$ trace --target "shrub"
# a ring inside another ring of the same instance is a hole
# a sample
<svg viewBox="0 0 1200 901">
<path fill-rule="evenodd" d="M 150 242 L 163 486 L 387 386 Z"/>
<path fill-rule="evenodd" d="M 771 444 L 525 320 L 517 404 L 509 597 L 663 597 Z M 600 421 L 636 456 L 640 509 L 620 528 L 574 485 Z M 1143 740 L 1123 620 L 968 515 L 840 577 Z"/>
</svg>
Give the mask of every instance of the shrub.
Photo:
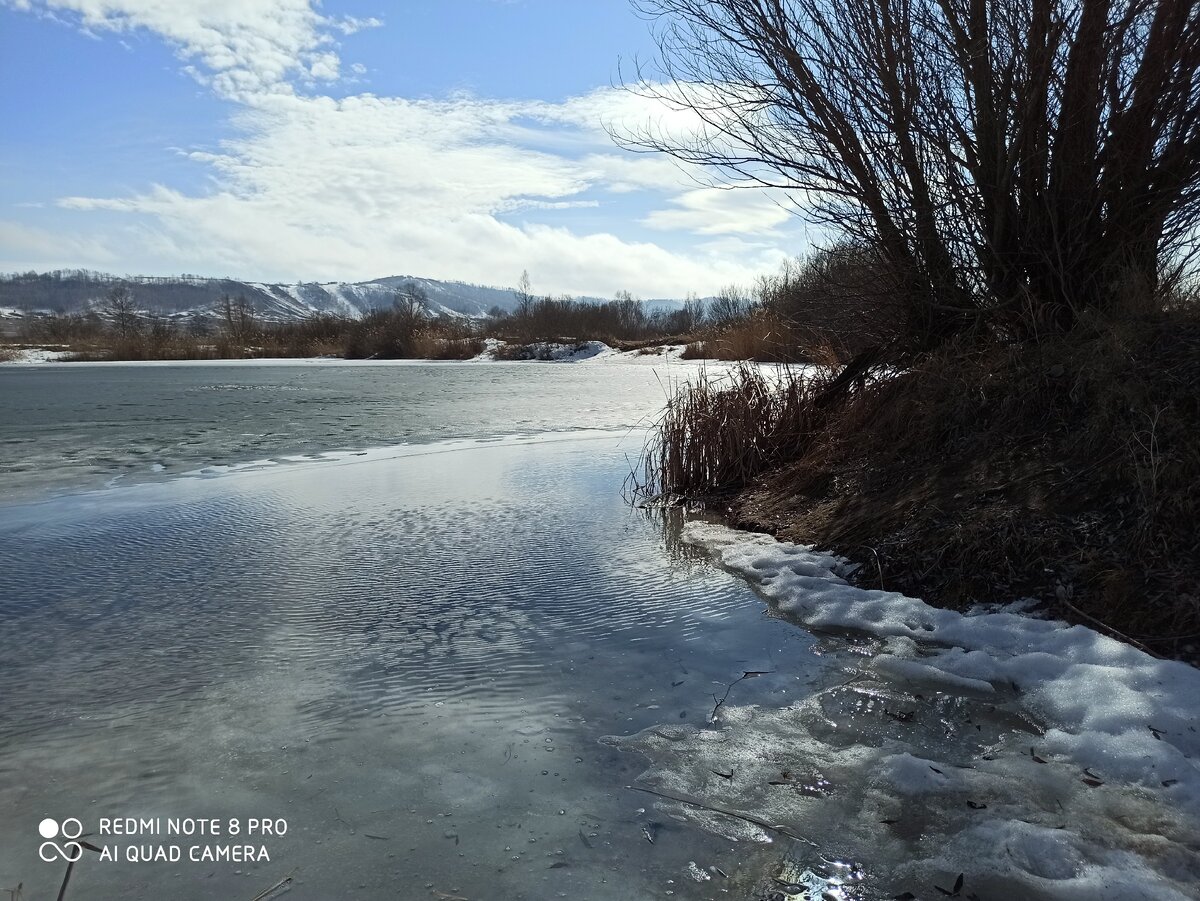
<svg viewBox="0 0 1200 901">
<path fill-rule="evenodd" d="M 485 350 L 486 345 L 483 339 L 473 337 L 459 338 L 451 338 L 443 337 L 431 331 L 427 331 L 418 334 L 414 339 L 412 349 L 416 358 L 434 360 L 464 360 L 474 358 Z"/>
</svg>

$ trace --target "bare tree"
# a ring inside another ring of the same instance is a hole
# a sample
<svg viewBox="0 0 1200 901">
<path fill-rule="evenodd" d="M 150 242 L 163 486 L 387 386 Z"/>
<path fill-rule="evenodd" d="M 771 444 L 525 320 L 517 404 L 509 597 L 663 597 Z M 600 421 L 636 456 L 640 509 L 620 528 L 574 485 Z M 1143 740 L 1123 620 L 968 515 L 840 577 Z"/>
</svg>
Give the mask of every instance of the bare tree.
<svg viewBox="0 0 1200 901">
<path fill-rule="evenodd" d="M 216 304 L 216 312 L 221 321 L 223 330 L 227 338 L 236 343 L 244 345 L 251 339 L 259 328 L 252 304 L 244 295 L 239 294 L 235 296 L 225 293 Z"/>
<path fill-rule="evenodd" d="M 208 337 L 213 332 L 213 324 L 208 313 L 200 310 L 194 310 L 188 318 L 186 327 L 189 334 L 195 337 L 202 338 Z"/>
<path fill-rule="evenodd" d="M 752 302 L 742 289 L 735 285 L 729 285 L 722 288 L 718 293 L 709 303 L 707 311 L 707 320 L 717 327 L 726 326 L 748 316 L 752 307 Z"/>
<path fill-rule="evenodd" d="M 513 293 L 516 298 L 516 313 L 519 317 L 528 318 L 531 314 L 535 299 L 531 290 L 531 283 L 528 271 L 524 269 Z"/>
<path fill-rule="evenodd" d="M 706 304 L 694 294 L 689 294 L 680 309 L 671 314 L 670 319 L 673 330 L 683 335 L 690 334 L 700 327 L 706 318 Z"/>
<path fill-rule="evenodd" d="M 619 332 L 630 337 L 640 337 L 647 324 L 647 316 L 644 305 L 629 291 L 624 288 L 616 292 L 612 307 L 616 317 L 616 327 Z"/>
<path fill-rule="evenodd" d="M 393 300 L 393 308 L 415 322 L 425 318 L 430 306 L 427 292 L 425 288 L 413 281 L 405 281 L 398 290 Z"/>
<path fill-rule="evenodd" d="M 1129 293 L 1152 294 L 1162 272 L 1190 257 L 1200 213 L 1200 5 L 1192 0 L 688 0 L 633 0 L 635 8 L 658 21 L 659 65 L 639 71 L 628 87 L 694 116 L 700 127 L 687 135 L 658 126 L 616 136 L 635 148 L 668 152 L 685 161 L 711 166 L 726 183 L 785 189 L 813 217 L 850 239 L 879 249 L 904 300 L 906 343 L 912 349 L 927 348 L 962 330 L 981 328 L 1018 337 L 1072 326 L 1081 311 L 1119 305 Z"/>
<path fill-rule="evenodd" d="M 426 290 L 415 281 L 406 281 L 396 290 L 391 307 L 372 310 L 351 327 L 346 352 L 348 358 L 380 358 L 384 359 L 407 358 L 417 355 L 417 342 L 430 326 L 429 302 Z"/>
<path fill-rule="evenodd" d="M 128 338 L 140 333 L 142 326 L 142 320 L 137 310 L 133 294 L 128 285 L 120 284 L 112 288 L 107 294 L 102 309 L 112 327 L 121 338 Z"/>
</svg>

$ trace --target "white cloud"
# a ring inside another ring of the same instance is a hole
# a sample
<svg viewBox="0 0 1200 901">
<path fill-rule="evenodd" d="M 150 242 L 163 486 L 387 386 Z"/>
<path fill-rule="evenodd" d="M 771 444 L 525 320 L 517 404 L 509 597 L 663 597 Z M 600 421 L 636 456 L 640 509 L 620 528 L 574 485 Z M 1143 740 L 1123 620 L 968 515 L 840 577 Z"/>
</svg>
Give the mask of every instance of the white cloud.
<svg viewBox="0 0 1200 901">
<path fill-rule="evenodd" d="M 87 236 L 69 235 L 17 222 L 0 220 L 0 269 L 8 271 L 57 268 L 72 268 L 76 265 L 103 266 L 119 262 L 119 257 L 105 241 Z"/>
<path fill-rule="evenodd" d="M 707 292 L 726 281 L 747 279 L 762 268 L 775 266 L 782 254 L 765 247 L 752 254 L 681 253 L 605 233 L 581 234 L 528 219 L 539 210 L 601 206 L 601 200 L 577 196 L 587 191 L 625 190 L 630 184 L 678 190 L 679 173 L 655 157 L 622 158 L 595 151 L 576 160 L 509 143 L 514 122 L 529 116 L 530 105 L 460 98 L 444 101 L 418 101 L 362 95 L 341 99 L 280 94 L 259 96 L 235 118 L 245 136 L 227 143 L 219 153 L 192 153 L 194 161 L 213 168 L 217 189 L 200 197 L 162 186 L 133 197 L 70 197 L 59 202 L 70 210 L 124 212 L 151 218 L 162 233 L 152 251 L 192 272 L 198 254 L 221 272 L 258 272 L 269 278 L 366 278 L 404 271 L 493 284 L 511 283 L 524 268 L 534 272 L 545 291 L 610 294 L 623 287 L 645 295 L 676 296 L 690 291 Z M 578 129 L 572 140 L 602 149 L 604 134 Z"/>
<path fill-rule="evenodd" d="M 349 35 L 355 34 L 359 31 L 368 29 L 379 28 L 383 26 L 383 21 L 377 17 L 359 18 L 351 16 L 346 16 L 334 22 L 336 28 L 344 34 Z"/>
<path fill-rule="evenodd" d="M 761 194 L 702 189 L 665 156 L 626 153 L 615 148 L 604 128 L 628 129 L 643 121 L 677 132 L 697 127 L 695 117 L 623 91 L 604 88 L 558 103 L 485 99 L 463 95 L 429 101 L 361 94 L 340 98 L 297 93 L 292 85 L 338 80 L 342 64 L 332 35 L 380 25 L 377 20 L 326 18 L 307 0 L 43 0 L 34 7 L 75 14 L 86 29 L 119 31 L 145 27 L 173 43 L 199 79 L 238 106 L 233 118 L 238 136 L 214 149 L 194 149 L 186 155 L 212 174 L 207 192 L 187 193 L 165 184 L 119 197 L 80 196 L 58 199 L 62 214 L 102 211 L 129 216 L 125 269 L 138 269 L 135 257 L 155 260 L 158 270 L 209 271 L 269 279 L 359 279 L 404 272 L 494 284 L 512 283 L 524 268 L 535 274 L 542 291 L 610 294 L 623 287 L 645 296 L 677 296 L 751 278 L 786 255 L 773 241 L 788 215 Z M 612 231 L 626 211 L 630 230 L 624 239 L 590 224 L 601 215 Z M 638 224 L 661 235 L 655 242 L 635 239 Z M 555 227 L 538 218 L 542 211 L 555 211 Z M 698 245 L 688 235 L 726 238 Z M 562 211 L 596 209 L 595 215 Z"/>
<path fill-rule="evenodd" d="M 786 198 L 782 196 L 774 196 L 762 190 L 735 188 L 698 188 L 681 194 L 671 199 L 669 208 L 652 211 L 642 221 L 647 227 L 664 231 L 685 230 L 698 235 L 760 235 L 773 233 L 792 218 Z"/>
<path fill-rule="evenodd" d="M 577 209 L 595 209 L 601 206 L 600 202 L 595 200 L 553 201 L 541 201 L 529 200 L 520 202 L 519 210 L 533 209 L 554 210 Z"/>
<path fill-rule="evenodd" d="M 609 192 L 621 194 L 643 191 L 665 191 L 682 189 L 691 182 L 683 171 L 670 157 L 659 155 L 611 152 L 592 152 L 581 159 L 580 163 L 591 178 L 604 183 Z"/>
<path fill-rule="evenodd" d="M 320 15 L 309 0 L 36 0 L 32 2 L 13 3 L 19 9 L 75 15 L 83 28 L 92 32 L 150 30 L 173 44 L 183 58 L 198 65 L 189 70 L 210 84 L 222 97 L 239 98 L 247 93 L 286 86 L 293 75 L 326 81 L 338 77 L 338 57 L 328 49 L 332 30 L 347 34 L 377 24 L 377 20 L 337 19 Z"/>
</svg>

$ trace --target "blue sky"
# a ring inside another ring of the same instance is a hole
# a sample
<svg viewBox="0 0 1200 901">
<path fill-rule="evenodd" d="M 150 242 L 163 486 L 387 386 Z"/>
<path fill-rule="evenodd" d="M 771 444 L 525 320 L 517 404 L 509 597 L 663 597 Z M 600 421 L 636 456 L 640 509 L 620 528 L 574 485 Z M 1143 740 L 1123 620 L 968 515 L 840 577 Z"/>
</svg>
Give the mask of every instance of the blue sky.
<svg viewBox="0 0 1200 901">
<path fill-rule="evenodd" d="M 664 156 L 627 153 L 610 141 L 603 124 L 663 122 L 686 130 L 689 121 L 615 88 L 619 61 L 654 52 L 649 27 L 621 0 L 408 0 L 401 2 L 286 0 L 0 0 L 0 227 L 0 271 L 85 267 L 120 273 L 225 275 L 269 281 L 354 280 L 404 273 L 508 286 L 526 269 L 539 292 L 609 295 L 623 288 L 645 297 L 712 293 L 727 283 L 745 283 L 807 247 L 804 223 L 762 192 L 705 189 Z"/>
</svg>

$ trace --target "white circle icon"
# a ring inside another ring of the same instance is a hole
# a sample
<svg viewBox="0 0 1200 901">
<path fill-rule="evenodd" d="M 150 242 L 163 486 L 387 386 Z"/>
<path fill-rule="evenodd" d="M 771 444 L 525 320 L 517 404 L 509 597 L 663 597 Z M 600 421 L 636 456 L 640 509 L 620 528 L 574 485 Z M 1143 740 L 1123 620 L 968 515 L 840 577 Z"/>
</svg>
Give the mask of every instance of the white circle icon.
<svg viewBox="0 0 1200 901">
<path fill-rule="evenodd" d="M 39 824 L 38 830 L 41 836 L 46 839 L 51 839 L 57 836 L 59 831 L 59 825 L 57 821 L 51 818 L 45 818 Z"/>
</svg>

